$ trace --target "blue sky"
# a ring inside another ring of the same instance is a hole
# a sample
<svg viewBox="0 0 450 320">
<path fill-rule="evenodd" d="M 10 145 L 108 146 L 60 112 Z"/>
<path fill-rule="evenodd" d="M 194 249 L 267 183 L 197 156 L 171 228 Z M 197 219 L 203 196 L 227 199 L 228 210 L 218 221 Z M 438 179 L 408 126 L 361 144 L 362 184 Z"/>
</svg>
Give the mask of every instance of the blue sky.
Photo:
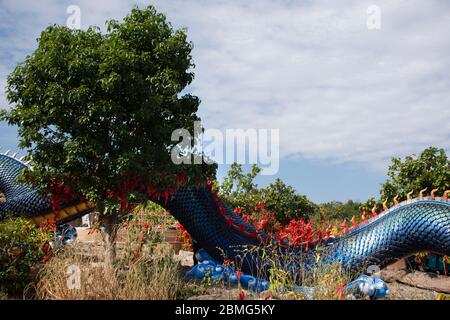
<svg viewBox="0 0 450 320">
<path fill-rule="evenodd" d="M 0 0 L 0 88 L 5 87 L 7 74 L 34 49 L 40 30 L 52 23 L 65 24 L 68 17 L 66 10 L 69 5 L 80 6 L 82 29 L 92 24 L 103 28 L 105 19 L 121 19 L 135 5 L 153 4 L 168 17 L 175 27 L 187 27 L 189 39 L 194 43 L 193 54 L 196 78 L 189 89 L 203 100 L 200 112 L 205 127 L 223 130 L 230 128 L 280 128 L 280 172 L 275 176 L 262 177 L 257 181 L 264 185 L 279 177 L 315 201 L 359 199 L 377 195 L 391 157 L 416 153 L 431 145 L 450 150 L 450 36 L 450 5 L 438 0 L 424 1 L 420 0 L 364 1 L 357 0 L 327 1 L 323 0 L 311 1 L 265 0 L 256 1 L 182 0 L 146 1 L 107 0 L 55 1 Z M 0 146 L 9 149 L 18 149 L 15 129 L 0 123 Z M 369 30 L 366 25 L 369 5 L 376 5 L 380 8 L 381 29 Z M 0 106 L 8 107 L 3 90 L 0 90 Z M 219 178 L 225 173 L 227 166 L 222 166 L 219 171 Z"/>
</svg>

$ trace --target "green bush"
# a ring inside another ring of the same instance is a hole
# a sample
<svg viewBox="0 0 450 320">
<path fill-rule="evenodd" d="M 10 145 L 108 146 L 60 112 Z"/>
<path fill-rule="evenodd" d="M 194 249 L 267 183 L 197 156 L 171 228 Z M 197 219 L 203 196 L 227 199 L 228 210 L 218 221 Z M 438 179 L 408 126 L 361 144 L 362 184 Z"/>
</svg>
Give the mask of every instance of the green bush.
<svg viewBox="0 0 450 320">
<path fill-rule="evenodd" d="M 251 172 L 245 174 L 241 164 L 233 163 L 227 175 L 220 186 L 220 196 L 227 204 L 234 208 L 240 208 L 244 214 L 250 215 L 254 214 L 259 206 L 263 205 L 266 210 L 273 213 L 277 221 L 283 224 L 287 224 L 290 220 L 299 218 L 303 216 L 309 216 L 315 213 L 316 209 L 316 205 L 308 200 L 306 196 L 297 194 L 294 188 L 285 184 L 282 180 L 278 179 L 265 188 L 258 188 L 254 180 L 262 170 L 255 165 L 252 166 Z"/>
<path fill-rule="evenodd" d="M 277 179 L 267 187 L 261 189 L 261 193 L 264 200 L 265 208 L 275 214 L 276 220 L 283 224 L 287 224 L 290 220 L 294 219 L 296 220 L 303 216 L 304 217 L 311 216 L 316 212 L 317 206 L 309 200 L 308 200 L 306 196 L 297 194 L 294 188 L 285 184 L 281 179 Z"/>
<path fill-rule="evenodd" d="M 49 239 L 48 234 L 38 228 L 29 220 L 23 218 L 7 219 L 0 223 L 0 292 L 5 292 L 13 296 L 21 294 L 26 286 L 33 280 L 37 266 L 44 256 L 44 252 L 43 248 Z"/>
<path fill-rule="evenodd" d="M 363 205 L 357 201 L 350 200 L 346 202 L 335 201 L 324 203 L 318 205 L 318 209 L 315 215 L 310 218 L 316 221 L 325 221 L 330 222 L 337 221 L 341 221 L 344 219 L 351 220 L 352 216 L 359 217 L 361 213 L 360 212 Z"/>
</svg>

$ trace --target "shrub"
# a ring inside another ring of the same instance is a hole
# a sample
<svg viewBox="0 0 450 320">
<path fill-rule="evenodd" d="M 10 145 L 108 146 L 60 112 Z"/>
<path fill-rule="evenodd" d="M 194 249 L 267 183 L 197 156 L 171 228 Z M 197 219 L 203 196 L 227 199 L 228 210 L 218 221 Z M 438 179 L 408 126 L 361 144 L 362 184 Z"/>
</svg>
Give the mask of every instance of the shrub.
<svg viewBox="0 0 450 320">
<path fill-rule="evenodd" d="M 362 208 L 362 204 L 356 201 L 350 200 L 344 203 L 338 201 L 334 201 L 320 204 L 316 213 L 311 218 L 316 221 L 329 221 L 327 222 L 340 221 L 346 219 L 350 220 L 354 216 L 359 216 Z"/>
<path fill-rule="evenodd" d="M 22 218 L 15 218 L 0 222 L 0 291 L 4 291 L 11 295 L 20 295 L 28 284 L 33 281 L 36 274 L 37 267 L 45 254 L 44 248 L 49 239 L 49 234 L 43 230 L 38 228 L 29 220 Z"/>
<path fill-rule="evenodd" d="M 294 188 L 285 184 L 282 180 L 278 179 L 265 188 L 259 188 L 254 181 L 261 169 L 253 165 L 250 173 L 244 173 L 241 164 L 233 163 L 227 175 L 220 186 L 220 196 L 227 204 L 234 208 L 239 208 L 242 214 L 251 215 L 259 215 L 261 206 L 267 211 L 273 213 L 276 221 L 282 224 L 286 224 L 293 219 L 298 219 L 303 216 L 308 216 L 313 214 L 316 210 L 316 205 L 309 201 L 305 196 L 297 194 Z"/>
</svg>

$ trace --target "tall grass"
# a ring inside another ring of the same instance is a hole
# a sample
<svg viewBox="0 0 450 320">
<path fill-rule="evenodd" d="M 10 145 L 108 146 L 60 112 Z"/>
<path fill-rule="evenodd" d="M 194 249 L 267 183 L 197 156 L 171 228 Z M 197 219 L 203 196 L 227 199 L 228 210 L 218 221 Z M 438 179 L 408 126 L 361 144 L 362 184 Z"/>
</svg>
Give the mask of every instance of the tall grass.
<svg viewBox="0 0 450 320">
<path fill-rule="evenodd" d="M 255 247 L 239 248 L 243 253 L 237 260 L 236 266 L 238 270 L 241 269 L 243 261 L 250 255 L 261 257 L 255 265 L 252 274 L 259 278 L 267 279 L 270 283 L 269 292 L 263 292 L 264 297 L 269 296 L 278 299 L 297 299 L 301 300 L 305 299 L 320 300 L 339 300 L 343 298 L 343 289 L 346 283 L 350 282 L 352 278 L 350 272 L 342 266 L 340 262 L 332 263 L 325 263 L 320 255 L 320 249 L 317 253 L 307 254 L 280 249 L 277 245 L 268 245 L 264 247 Z M 315 260 L 312 267 L 307 265 L 311 263 L 311 259 Z"/>
<path fill-rule="evenodd" d="M 39 273 L 36 288 L 36 299 L 67 299 L 76 300 L 80 299 L 109 300 L 123 299 L 146 300 L 176 299 L 182 296 L 184 284 L 180 274 L 179 266 L 174 260 L 171 250 L 156 252 L 150 256 L 144 253 L 141 257 L 127 261 L 121 260 L 115 265 L 111 267 L 99 261 L 99 256 L 86 256 L 86 247 L 76 244 L 61 250 L 49 261 Z"/>
<path fill-rule="evenodd" d="M 181 275 L 179 263 L 175 261 L 173 249 L 167 244 L 161 243 L 163 230 L 161 221 L 152 221 L 152 215 L 147 213 L 144 207 L 140 207 L 121 227 L 123 243 L 118 244 L 117 260 L 113 265 L 104 263 L 105 253 L 101 244 L 97 244 L 76 242 L 54 253 L 53 257 L 45 264 L 38 274 L 38 281 L 33 290 L 37 299 L 67 299 L 76 300 L 80 299 L 111 300 L 119 299 L 134 300 L 163 300 L 184 298 L 188 293 L 188 289 Z"/>
</svg>

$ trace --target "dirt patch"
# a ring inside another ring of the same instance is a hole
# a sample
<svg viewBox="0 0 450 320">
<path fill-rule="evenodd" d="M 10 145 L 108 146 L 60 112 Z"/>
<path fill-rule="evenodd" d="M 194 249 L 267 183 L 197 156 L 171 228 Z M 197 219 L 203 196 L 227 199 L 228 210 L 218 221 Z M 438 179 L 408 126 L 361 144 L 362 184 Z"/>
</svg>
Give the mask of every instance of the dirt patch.
<svg viewBox="0 0 450 320">
<path fill-rule="evenodd" d="M 256 294 L 250 291 L 244 290 L 240 290 L 236 288 L 224 289 L 226 288 L 209 288 L 205 294 L 194 296 L 187 299 L 190 300 L 238 300 L 242 298 L 246 300 L 260 300 L 261 298 Z M 244 295 L 240 295 L 242 291 Z"/>
</svg>

